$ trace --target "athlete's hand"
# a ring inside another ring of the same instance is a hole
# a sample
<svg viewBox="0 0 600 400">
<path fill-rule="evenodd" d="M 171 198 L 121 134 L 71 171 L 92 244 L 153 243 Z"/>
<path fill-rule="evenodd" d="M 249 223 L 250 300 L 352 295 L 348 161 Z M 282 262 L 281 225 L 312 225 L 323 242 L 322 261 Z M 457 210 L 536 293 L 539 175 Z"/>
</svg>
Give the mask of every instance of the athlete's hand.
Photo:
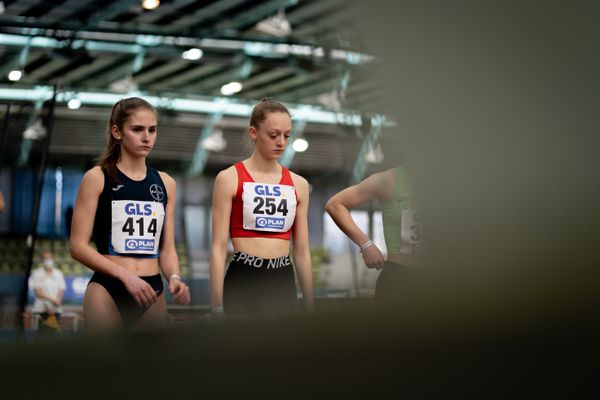
<svg viewBox="0 0 600 400">
<path fill-rule="evenodd" d="M 122 281 L 125 286 L 127 290 L 132 296 L 138 305 L 138 306 L 142 307 L 147 308 L 157 301 L 158 297 L 155 291 L 150 284 L 134 274 L 129 272 L 125 276 Z"/>
<path fill-rule="evenodd" d="M 315 312 L 315 308 L 314 299 L 305 299 L 304 302 L 305 311 L 309 313 L 311 313 Z"/>
<path fill-rule="evenodd" d="M 365 263 L 367 267 L 371 269 L 374 268 L 378 270 L 384 267 L 385 258 L 377 246 L 373 244 L 362 251 L 362 256 Z"/>
<path fill-rule="evenodd" d="M 173 297 L 175 303 L 180 304 L 188 304 L 190 301 L 190 292 L 188 287 L 177 275 L 170 277 L 168 289 Z"/>
</svg>

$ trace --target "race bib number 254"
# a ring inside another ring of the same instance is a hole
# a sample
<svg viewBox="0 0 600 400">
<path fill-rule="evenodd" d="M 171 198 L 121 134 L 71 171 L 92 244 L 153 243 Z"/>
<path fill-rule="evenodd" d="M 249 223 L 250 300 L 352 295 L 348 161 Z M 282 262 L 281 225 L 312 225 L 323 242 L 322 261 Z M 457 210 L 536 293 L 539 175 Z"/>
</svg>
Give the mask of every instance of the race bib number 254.
<svg viewBox="0 0 600 400">
<path fill-rule="evenodd" d="M 244 229 L 274 232 L 284 232 L 290 229 L 294 221 L 297 202 L 293 186 L 266 184 L 251 182 L 245 182 L 243 188 L 243 193 L 242 197 L 243 205 L 243 225 Z"/>
</svg>

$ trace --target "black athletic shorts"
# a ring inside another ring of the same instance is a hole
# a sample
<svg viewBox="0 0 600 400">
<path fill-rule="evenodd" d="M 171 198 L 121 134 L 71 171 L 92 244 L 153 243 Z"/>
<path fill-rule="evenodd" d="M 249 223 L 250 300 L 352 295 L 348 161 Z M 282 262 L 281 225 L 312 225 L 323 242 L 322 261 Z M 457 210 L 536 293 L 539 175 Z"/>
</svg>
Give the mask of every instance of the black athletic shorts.
<svg viewBox="0 0 600 400">
<path fill-rule="evenodd" d="M 223 306 L 227 317 L 249 317 L 260 318 L 281 316 L 295 312 L 298 304 L 294 270 L 289 255 L 273 259 L 265 259 L 253 256 L 246 253 L 236 251 L 228 267 L 224 281 Z"/>
<path fill-rule="evenodd" d="M 138 305 L 135 300 L 127 290 L 124 284 L 119 280 L 101 273 L 95 272 L 89 282 L 95 282 L 101 285 L 106 289 L 113 299 L 121 315 L 123 322 L 127 325 L 131 325 L 138 321 L 147 309 Z M 160 274 L 149 276 L 141 276 L 140 278 L 149 283 L 155 291 L 157 296 L 161 295 L 164 289 L 163 282 Z"/>
<path fill-rule="evenodd" d="M 394 302 L 405 301 L 406 292 L 405 288 L 410 287 L 413 283 L 419 272 L 419 268 L 412 268 L 399 264 L 391 262 L 385 262 L 384 266 L 379 275 L 376 282 L 375 293 L 375 297 L 378 301 L 396 303 Z"/>
</svg>

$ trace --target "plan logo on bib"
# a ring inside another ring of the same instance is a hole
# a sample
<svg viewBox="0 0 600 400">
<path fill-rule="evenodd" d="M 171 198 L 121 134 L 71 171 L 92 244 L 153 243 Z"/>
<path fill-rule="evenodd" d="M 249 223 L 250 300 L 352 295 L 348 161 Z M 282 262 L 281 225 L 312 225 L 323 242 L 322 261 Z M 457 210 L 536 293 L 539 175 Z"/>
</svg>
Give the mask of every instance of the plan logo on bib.
<svg viewBox="0 0 600 400">
<path fill-rule="evenodd" d="M 262 228 L 277 229 L 282 230 L 284 226 L 285 222 L 285 218 L 264 217 L 260 217 L 256 219 L 256 225 L 258 228 Z"/>
<path fill-rule="evenodd" d="M 164 198 L 164 191 L 160 185 L 156 184 L 152 184 L 150 187 L 150 193 L 153 198 L 157 201 L 162 201 Z"/>
<path fill-rule="evenodd" d="M 126 250 L 131 251 L 154 251 L 155 243 L 154 239 L 127 239 L 125 242 L 125 246 Z"/>
</svg>

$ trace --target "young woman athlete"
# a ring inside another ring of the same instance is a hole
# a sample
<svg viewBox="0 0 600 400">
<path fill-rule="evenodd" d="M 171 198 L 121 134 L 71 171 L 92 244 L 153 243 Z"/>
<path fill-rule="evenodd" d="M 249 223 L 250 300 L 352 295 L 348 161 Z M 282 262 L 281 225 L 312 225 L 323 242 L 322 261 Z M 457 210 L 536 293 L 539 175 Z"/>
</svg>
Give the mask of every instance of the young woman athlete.
<svg viewBox="0 0 600 400">
<path fill-rule="evenodd" d="M 84 316 L 86 330 L 91 332 L 111 330 L 121 327 L 133 328 L 154 326 L 165 322 L 167 315 L 162 279 L 159 272 L 163 273 L 169 283 L 168 288 L 176 303 L 187 304 L 190 298 L 189 289 L 179 276 L 179 268 L 174 239 L 174 215 L 176 196 L 176 182 L 167 174 L 146 166 L 146 159 L 155 144 L 157 133 L 157 119 L 156 112 L 152 105 L 140 98 L 127 98 L 115 103 L 107 125 L 107 145 L 96 166 L 86 172 L 80 185 L 73 214 L 70 241 L 72 257 L 95 271 L 87 287 L 84 298 Z M 96 248 L 90 246 L 90 239 L 94 240 Z"/>
<path fill-rule="evenodd" d="M 278 161 L 287 146 L 292 129 L 291 115 L 283 104 L 267 98 L 256 105 L 252 111 L 248 133 L 254 144 L 254 150 L 250 157 L 218 173 L 214 184 L 212 216 L 212 238 L 210 268 L 211 272 L 211 292 L 212 314 L 216 316 L 264 318 L 280 316 L 294 312 L 297 308 L 297 299 L 294 269 L 290 259 L 290 240 L 293 248 L 293 259 L 305 305 L 309 310 L 313 308 L 312 271 L 309 247 L 307 216 L 309 197 L 309 185 L 305 179 L 282 166 Z M 234 253 L 226 272 L 225 268 L 228 242 L 231 237 Z"/>
<path fill-rule="evenodd" d="M 400 166 L 373 174 L 357 184 L 344 189 L 330 198 L 326 205 L 325 209 L 337 225 L 360 249 L 366 268 L 382 269 L 376 282 L 375 297 L 384 301 L 395 300 L 401 295 L 401 285 L 415 273 L 416 269 L 422 266 L 423 246 L 423 237 L 421 216 L 417 208 L 412 188 L 405 167 Z M 388 254 L 386 260 L 381 251 L 357 225 L 350 214 L 350 210 L 368 203 L 374 199 L 378 200 L 381 206 L 385 242 Z"/>
</svg>

